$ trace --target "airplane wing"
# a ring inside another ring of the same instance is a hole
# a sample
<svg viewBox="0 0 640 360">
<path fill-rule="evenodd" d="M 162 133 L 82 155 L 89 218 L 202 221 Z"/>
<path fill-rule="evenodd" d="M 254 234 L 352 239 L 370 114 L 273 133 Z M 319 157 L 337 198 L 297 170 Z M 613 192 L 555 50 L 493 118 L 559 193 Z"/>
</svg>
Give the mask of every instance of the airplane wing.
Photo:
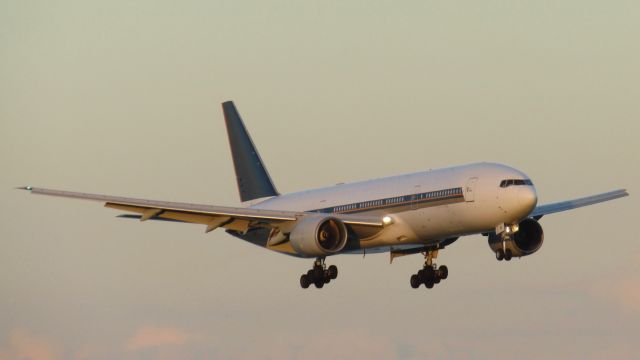
<svg viewBox="0 0 640 360">
<path fill-rule="evenodd" d="M 140 199 L 74 192 L 25 186 L 18 189 L 27 190 L 34 194 L 89 200 L 104 202 L 106 207 L 117 209 L 128 212 L 136 213 L 141 215 L 125 215 L 121 217 L 138 218 L 142 221 L 149 220 L 166 220 L 207 225 L 206 233 L 219 227 L 244 232 L 253 227 L 279 228 L 288 223 L 294 222 L 303 217 L 310 216 L 319 216 L 315 213 L 257 209 L 171 202 Z M 377 217 L 341 214 L 330 214 L 341 220 L 346 224 L 377 227 L 383 227 L 382 219 Z"/>
<path fill-rule="evenodd" d="M 532 212 L 530 216 L 536 219 L 540 219 L 542 216 L 554 213 L 561 212 L 608 201 L 627 196 L 629 195 L 627 191 L 623 189 L 613 191 L 567 201 L 560 202 L 542 205 L 537 206 Z"/>
</svg>

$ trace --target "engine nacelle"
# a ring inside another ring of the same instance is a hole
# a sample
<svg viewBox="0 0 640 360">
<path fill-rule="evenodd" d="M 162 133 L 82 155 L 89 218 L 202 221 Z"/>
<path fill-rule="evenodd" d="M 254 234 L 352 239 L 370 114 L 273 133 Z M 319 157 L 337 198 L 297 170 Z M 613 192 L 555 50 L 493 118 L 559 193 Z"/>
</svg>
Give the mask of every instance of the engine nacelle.
<svg viewBox="0 0 640 360">
<path fill-rule="evenodd" d="M 338 252 L 344 248 L 347 242 L 348 236 L 348 231 L 346 225 L 338 219 L 333 217 L 309 217 L 300 221 L 293 229 L 290 233 L 289 239 L 292 246 L 298 254 L 306 256 L 323 256 Z"/>
<path fill-rule="evenodd" d="M 540 224 L 536 220 L 529 218 L 522 221 L 519 225 L 519 231 L 514 234 L 504 245 L 506 250 L 510 250 L 512 256 L 520 257 L 530 255 L 539 250 L 542 245 L 544 238 L 543 230 Z M 491 249 L 497 254 L 499 250 L 503 250 L 503 241 L 501 236 L 494 233 L 490 233 L 488 242 Z"/>
</svg>

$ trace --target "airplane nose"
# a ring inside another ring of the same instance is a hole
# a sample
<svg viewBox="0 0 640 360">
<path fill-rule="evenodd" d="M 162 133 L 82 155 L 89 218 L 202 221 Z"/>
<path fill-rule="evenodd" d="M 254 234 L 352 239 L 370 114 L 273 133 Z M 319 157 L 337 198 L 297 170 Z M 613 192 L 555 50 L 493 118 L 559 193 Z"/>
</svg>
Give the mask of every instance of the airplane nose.
<svg viewBox="0 0 640 360">
<path fill-rule="evenodd" d="M 526 212 L 528 215 L 534 209 L 537 204 L 537 194 L 535 188 L 532 186 L 525 186 L 520 189 L 519 194 L 519 201 L 521 206 Z"/>
</svg>

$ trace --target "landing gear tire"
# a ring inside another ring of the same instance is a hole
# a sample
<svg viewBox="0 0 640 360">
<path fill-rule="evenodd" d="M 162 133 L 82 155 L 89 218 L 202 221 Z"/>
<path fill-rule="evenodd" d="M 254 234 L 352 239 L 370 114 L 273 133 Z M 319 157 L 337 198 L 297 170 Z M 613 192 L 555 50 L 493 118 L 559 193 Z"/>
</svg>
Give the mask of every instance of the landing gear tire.
<svg viewBox="0 0 640 360">
<path fill-rule="evenodd" d="M 324 271 L 322 267 L 314 267 L 313 271 L 313 275 L 314 279 L 323 279 L 324 277 Z"/>
<path fill-rule="evenodd" d="M 305 289 L 309 287 L 311 283 L 311 282 L 308 277 L 307 274 L 302 274 L 300 278 L 300 284 L 303 289 Z"/>
<path fill-rule="evenodd" d="M 430 289 L 434 287 L 434 283 L 433 280 L 432 280 L 425 282 L 425 284 L 426 288 Z"/>
<path fill-rule="evenodd" d="M 328 268 L 328 273 L 330 277 L 332 280 L 337 278 L 338 274 L 338 270 L 336 266 L 334 265 L 330 265 Z"/>
<path fill-rule="evenodd" d="M 499 248 L 496 252 L 496 259 L 499 261 L 503 261 L 501 260 L 505 259 L 505 255 L 503 251 L 500 249 Z"/>
<path fill-rule="evenodd" d="M 448 276 L 448 270 L 447 266 L 443 265 L 441 265 L 438 269 L 438 277 L 442 280 L 446 280 Z"/>
<path fill-rule="evenodd" d="M 505 252 L 504 258 L 506 261 L 510 261 L 512 258 L 512 251 L 510 249 L 506 249 Z"/>
<path fill-rule="evenodd" d="M 415 289 L 419 287 L 421 284 L 421 282 L 418 275 L 417 274 L 413 274 L 410 278 L 410 283 L 411 287 Z"/>
<path fill-rule="evenodd" d="M 319 289 L 323 287 L 325 283 L 323 279 L 319 279 L 314 282 L 315 287 Z"/>
<path fill-rule="evenodd" d="M 423 276 L 422 278 L 424 283 L 433 282 L 436 277 L 436 274 L 433 268 L 427 268 L 423 270 Z"/>
</svg>

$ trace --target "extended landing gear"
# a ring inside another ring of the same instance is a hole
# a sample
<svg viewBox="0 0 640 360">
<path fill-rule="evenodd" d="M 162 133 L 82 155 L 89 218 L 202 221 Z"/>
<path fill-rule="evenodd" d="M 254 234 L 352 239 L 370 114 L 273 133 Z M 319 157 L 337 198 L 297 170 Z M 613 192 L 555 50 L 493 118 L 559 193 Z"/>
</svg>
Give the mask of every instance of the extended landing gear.
<svg viewBox="0 0 640 360">
<path fill-rule="evenodd" d="M 513 237 L 512 233 L 506 231 L 501 234 L 502 244 L 502 246 L 496 250 L 496 259 L 499 261 L 506 260 L 504 261 L 509 261 L 513 258 L 513 253 L 511 249 L 507 247 L 507 243 L 512 241 Z"/>
<path fill-rule="evenodd" d="M 417 288 L 421 285 L 424 284 L 426 288 L 432 288 L 442 280 L 448 279 L 448 268 L 443 265 L 439 267 L 432 261 L 437 257 L 438 250 L 434 250 L 425 252 L 425 263 L 422 269 L 410 277 L 410 284 L 413 289 Z"/>
<path fill-rule="evenodd" d="M 313 268 L 305 274 L 301 275 L 300 279 L 300 283 L 301 287 L 306 289 L 312 284 L 314 284 L 316 288 L 321 288 L 332 280 L 336 279 L 338 275 L 338 268 L 334 265 L 327 267 L 326 266 L 324 257 L 320 257 L 315 260 Z"/>
</svg>

